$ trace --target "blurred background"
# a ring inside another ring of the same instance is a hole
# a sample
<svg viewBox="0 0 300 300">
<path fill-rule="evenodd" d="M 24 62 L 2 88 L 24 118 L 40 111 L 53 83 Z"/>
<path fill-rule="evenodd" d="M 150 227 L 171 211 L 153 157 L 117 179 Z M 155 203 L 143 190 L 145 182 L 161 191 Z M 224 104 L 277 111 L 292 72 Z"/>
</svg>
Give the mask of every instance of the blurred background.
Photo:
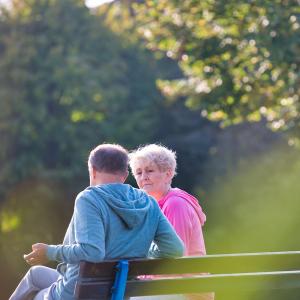
<svg viewBox="0 0 300 300">
<path fill-rule="evenodd" d="M 6 300 L 28 268 L 22 258 L 34 242 L 60 243 L 70 219 L 76 194 L 88 185 L 87 157 L 91 148 L 102 142 L 119 143 L 130 149 L 152 142 L 161 143 L 174 149 L 178 156 L 178 173 L 173 184 L 197 196 L 208 218 L 204 228 L 208 254 L 227 253 L 299 250 L 300 201 L 300 108 L 299 95 L 300 33 L 300 0 L 247 1 L 221 0 L 159 0 L 117 0 L 97 6 L 94 1 L 72 0 L 14 0 L 2 2 L 0 10 L 0 280 L 0 298 Z M 131 176 L 127 182 L 136 185 Z"/>
</svg>

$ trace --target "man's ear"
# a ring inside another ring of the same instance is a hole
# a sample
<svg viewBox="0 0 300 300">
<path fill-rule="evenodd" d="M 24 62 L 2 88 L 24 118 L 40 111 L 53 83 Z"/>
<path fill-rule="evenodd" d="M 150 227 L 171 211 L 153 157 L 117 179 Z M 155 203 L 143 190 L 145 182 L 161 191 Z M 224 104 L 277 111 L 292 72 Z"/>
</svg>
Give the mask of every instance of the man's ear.
<svg viewBox="0 0 300 300">
<path fill-rule="evenodd" d="M 96 172 L 97 174 L 97 170 L 96 169 L 92 167 L 92 178 L 95 179 L 97 175 Z"/>
<path fill-rule="evenodd" d="M 122 182 L 124 183 L 126 180 L 129 174 L 129 173 L 127 170 L 122 177 Z"/>
</svg>

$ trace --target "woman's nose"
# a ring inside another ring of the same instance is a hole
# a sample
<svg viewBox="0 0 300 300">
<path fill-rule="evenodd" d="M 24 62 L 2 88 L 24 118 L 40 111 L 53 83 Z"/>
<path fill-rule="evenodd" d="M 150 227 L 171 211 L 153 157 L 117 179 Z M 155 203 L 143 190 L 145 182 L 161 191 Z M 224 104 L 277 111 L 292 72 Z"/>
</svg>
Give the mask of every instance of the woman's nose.
<svg viewBox="0 0 300 300">
<path fill-rule="evenodd" d="M 142 173 L 142 176 L 141 176 L 143 180 L 148 179 L 148 174 L 146 172 Z"/>
</svg>

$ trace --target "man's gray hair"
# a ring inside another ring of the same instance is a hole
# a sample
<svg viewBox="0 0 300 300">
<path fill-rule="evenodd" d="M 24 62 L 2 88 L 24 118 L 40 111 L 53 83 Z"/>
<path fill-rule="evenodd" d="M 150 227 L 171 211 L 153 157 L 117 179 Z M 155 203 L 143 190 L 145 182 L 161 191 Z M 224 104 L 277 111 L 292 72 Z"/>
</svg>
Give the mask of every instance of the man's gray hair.
<svg viewBox="0 0 300 300">
<path fill-rule="evenodd" d="M 112 174 L 124 173 L 128 172 L 128 163 L 129 159 L 127 150 L 121 146 L 116 144 L 101 144 L 92 150 L 89 155 L 88 164 L 94 168 L 99 172 L 104 172 Z"/>
</svg>

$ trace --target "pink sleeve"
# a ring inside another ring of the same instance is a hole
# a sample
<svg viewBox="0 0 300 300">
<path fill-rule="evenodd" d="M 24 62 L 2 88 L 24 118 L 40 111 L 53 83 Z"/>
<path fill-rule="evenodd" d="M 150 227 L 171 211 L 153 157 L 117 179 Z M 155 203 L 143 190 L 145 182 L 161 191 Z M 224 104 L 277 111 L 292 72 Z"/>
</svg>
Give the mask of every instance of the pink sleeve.
<svg viewBox="0 0 300 300">
<path fill-rule="evenodd" d="M 193 230 L 192 226 L 191 217 L 191 210 L 190 206 L 183 198 L 175 196 L 170 196 L 162 208 L 163 212 L 174 228 L 177 233 L 184 243 L 185 247 L 185 255 L 189 254 L 189 244 L 192 230 Z"/>
</svg>

